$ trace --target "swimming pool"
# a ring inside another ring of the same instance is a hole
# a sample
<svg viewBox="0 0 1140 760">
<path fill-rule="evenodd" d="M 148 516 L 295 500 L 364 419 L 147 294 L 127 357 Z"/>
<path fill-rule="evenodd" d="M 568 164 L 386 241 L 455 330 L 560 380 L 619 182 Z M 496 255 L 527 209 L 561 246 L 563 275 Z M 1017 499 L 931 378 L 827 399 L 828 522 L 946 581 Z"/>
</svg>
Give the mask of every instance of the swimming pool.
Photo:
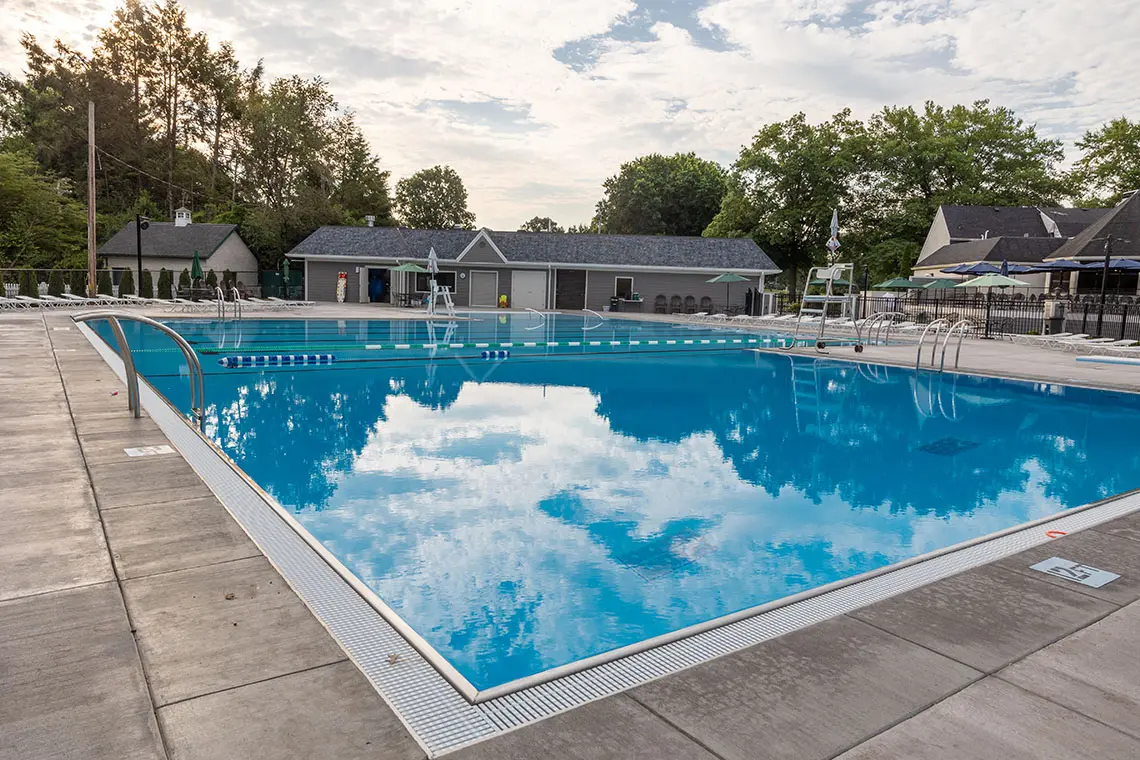
<svg viewBox="0 0 1140 760">
<path fill-rule="evenodd" d="M 957 375 L 941 375 L 733 349 L 731 344 L 627 345 L 669 334 L 728 341 L 733 332 L 610 319 L 507 317 L 457 325 L 458 343 L 515 340 L 536 325 L 556 343 L 601 330 L 624 345 L 519 348 L 506 360 L 483 360 L 475 348 L 444 351 L 365 347 L 433 342 L 424 322 L 170 321 L 197 348 L 207 369 L 208 436 L 454 667 L 477 691 L 497 690 L 536 675 L 1135 487 L 1140 479 L 1140 457 L 1128 441 L 1140 409 L 1132 395 Z M 186 406 L 186 382 L 168 342 L 135 325 L 138 368 L 174 403 Z M 304 348 L 334 351 L 337 363 L 324 367 L 224 369 L 215 360 L 223 354 Z"/>
</svg>

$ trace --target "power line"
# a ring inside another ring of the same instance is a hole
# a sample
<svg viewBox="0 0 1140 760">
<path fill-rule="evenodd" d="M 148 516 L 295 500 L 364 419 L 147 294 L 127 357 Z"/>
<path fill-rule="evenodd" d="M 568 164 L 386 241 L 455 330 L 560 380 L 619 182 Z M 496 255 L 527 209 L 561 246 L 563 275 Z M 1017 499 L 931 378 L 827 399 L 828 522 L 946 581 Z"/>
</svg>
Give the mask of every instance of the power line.
<svg viewBox="0 0 1140 760">
<path fill-rule="evenodd" d="M 185 188 L 149 173 L 117 157 L 96 145 L 96 151 L 106 157 L 146 177 L 180 191 L 186 195 L 194 197 L 203 198 L 201 194 Z"/>
</svg>

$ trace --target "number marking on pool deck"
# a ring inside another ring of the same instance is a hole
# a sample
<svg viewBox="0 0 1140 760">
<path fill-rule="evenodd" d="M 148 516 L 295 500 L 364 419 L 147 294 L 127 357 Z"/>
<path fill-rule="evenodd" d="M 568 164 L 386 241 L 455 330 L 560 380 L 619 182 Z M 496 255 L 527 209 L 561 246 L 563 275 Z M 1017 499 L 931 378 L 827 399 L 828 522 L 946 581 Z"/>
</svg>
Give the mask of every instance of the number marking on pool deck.
<svg viewBox="0 0 1140 760">
<path fill-rule="evenodd" d="M 170 445 L 157 445 L 153 446 L 124 448 L 125 454 L 129 457 L 137 457 L 150 456 L 175 453 L 175 451 Z"/>
<path fill-rule="evenodd" d="M 1121 575 L 1058 557 L 1053 557 L 1031 566 L 1032 569 L 1054 576 L 1095 588 L 1099 588 L 1120 578 Z"/>
</svg>

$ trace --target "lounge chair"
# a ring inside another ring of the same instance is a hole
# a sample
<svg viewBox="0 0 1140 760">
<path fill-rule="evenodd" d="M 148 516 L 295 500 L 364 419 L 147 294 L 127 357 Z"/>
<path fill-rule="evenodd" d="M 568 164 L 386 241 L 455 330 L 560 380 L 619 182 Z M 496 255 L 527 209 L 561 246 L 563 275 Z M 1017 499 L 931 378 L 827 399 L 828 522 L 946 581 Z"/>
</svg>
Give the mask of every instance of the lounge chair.
<svg viewBox="0 0 1140 760">
<path fill-rule="evenodd" d="M 5 297 L 0 297 L 0 309 L 9 310 L 22 310 L 30 308 L 31 305 L 23 301 L 17 299 Z"/>
<path fill-rule="evenodd" d="M 298 308 L 311 307 L 315 305 L 315 302 L 302 300 L 298 301 L 292 300 L 286 300 L 275 297 L 267 297 L 267 300 L 284 305 L 287 308 Z"/>
<path fill-rule="evenodd" d="M 29 296 L 17 295 L 15 299 L 26 304 L 30 307 L 35 306 L 43 308 L 52 308 L 56 306 L 55 302 L 47 301 L 42 299 Z"/>
</svg>

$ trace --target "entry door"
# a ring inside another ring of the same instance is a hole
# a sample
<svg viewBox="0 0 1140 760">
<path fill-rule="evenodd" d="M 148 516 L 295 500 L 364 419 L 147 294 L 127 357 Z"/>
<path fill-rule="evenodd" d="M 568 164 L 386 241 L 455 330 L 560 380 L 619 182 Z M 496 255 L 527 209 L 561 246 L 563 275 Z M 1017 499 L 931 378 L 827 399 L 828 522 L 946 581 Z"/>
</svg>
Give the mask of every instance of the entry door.
<svg viewBox="0 0 1140 760">
<path fill-rule="evenodd" d="M 470 276 L 470 306 L 496 306 L 498 301 L 498 273 L 493 271 L 471 271 Z"/>
<path fill-rule="evenodd" d="M 516 270 L 512 273 L 511 290 L 511 307 L 521 309 L 528 308 L 541 309 L 546 308 L 546 272 L 540 271 Z"/>
<path fill-rule="evenodd" d="M 558 270 L 555 282 L 556 286 L 555 307 L 559 309 L 574 310 L 580 310 L 585 308 L 586 271 L 580 270 Z"/>
</svg>

